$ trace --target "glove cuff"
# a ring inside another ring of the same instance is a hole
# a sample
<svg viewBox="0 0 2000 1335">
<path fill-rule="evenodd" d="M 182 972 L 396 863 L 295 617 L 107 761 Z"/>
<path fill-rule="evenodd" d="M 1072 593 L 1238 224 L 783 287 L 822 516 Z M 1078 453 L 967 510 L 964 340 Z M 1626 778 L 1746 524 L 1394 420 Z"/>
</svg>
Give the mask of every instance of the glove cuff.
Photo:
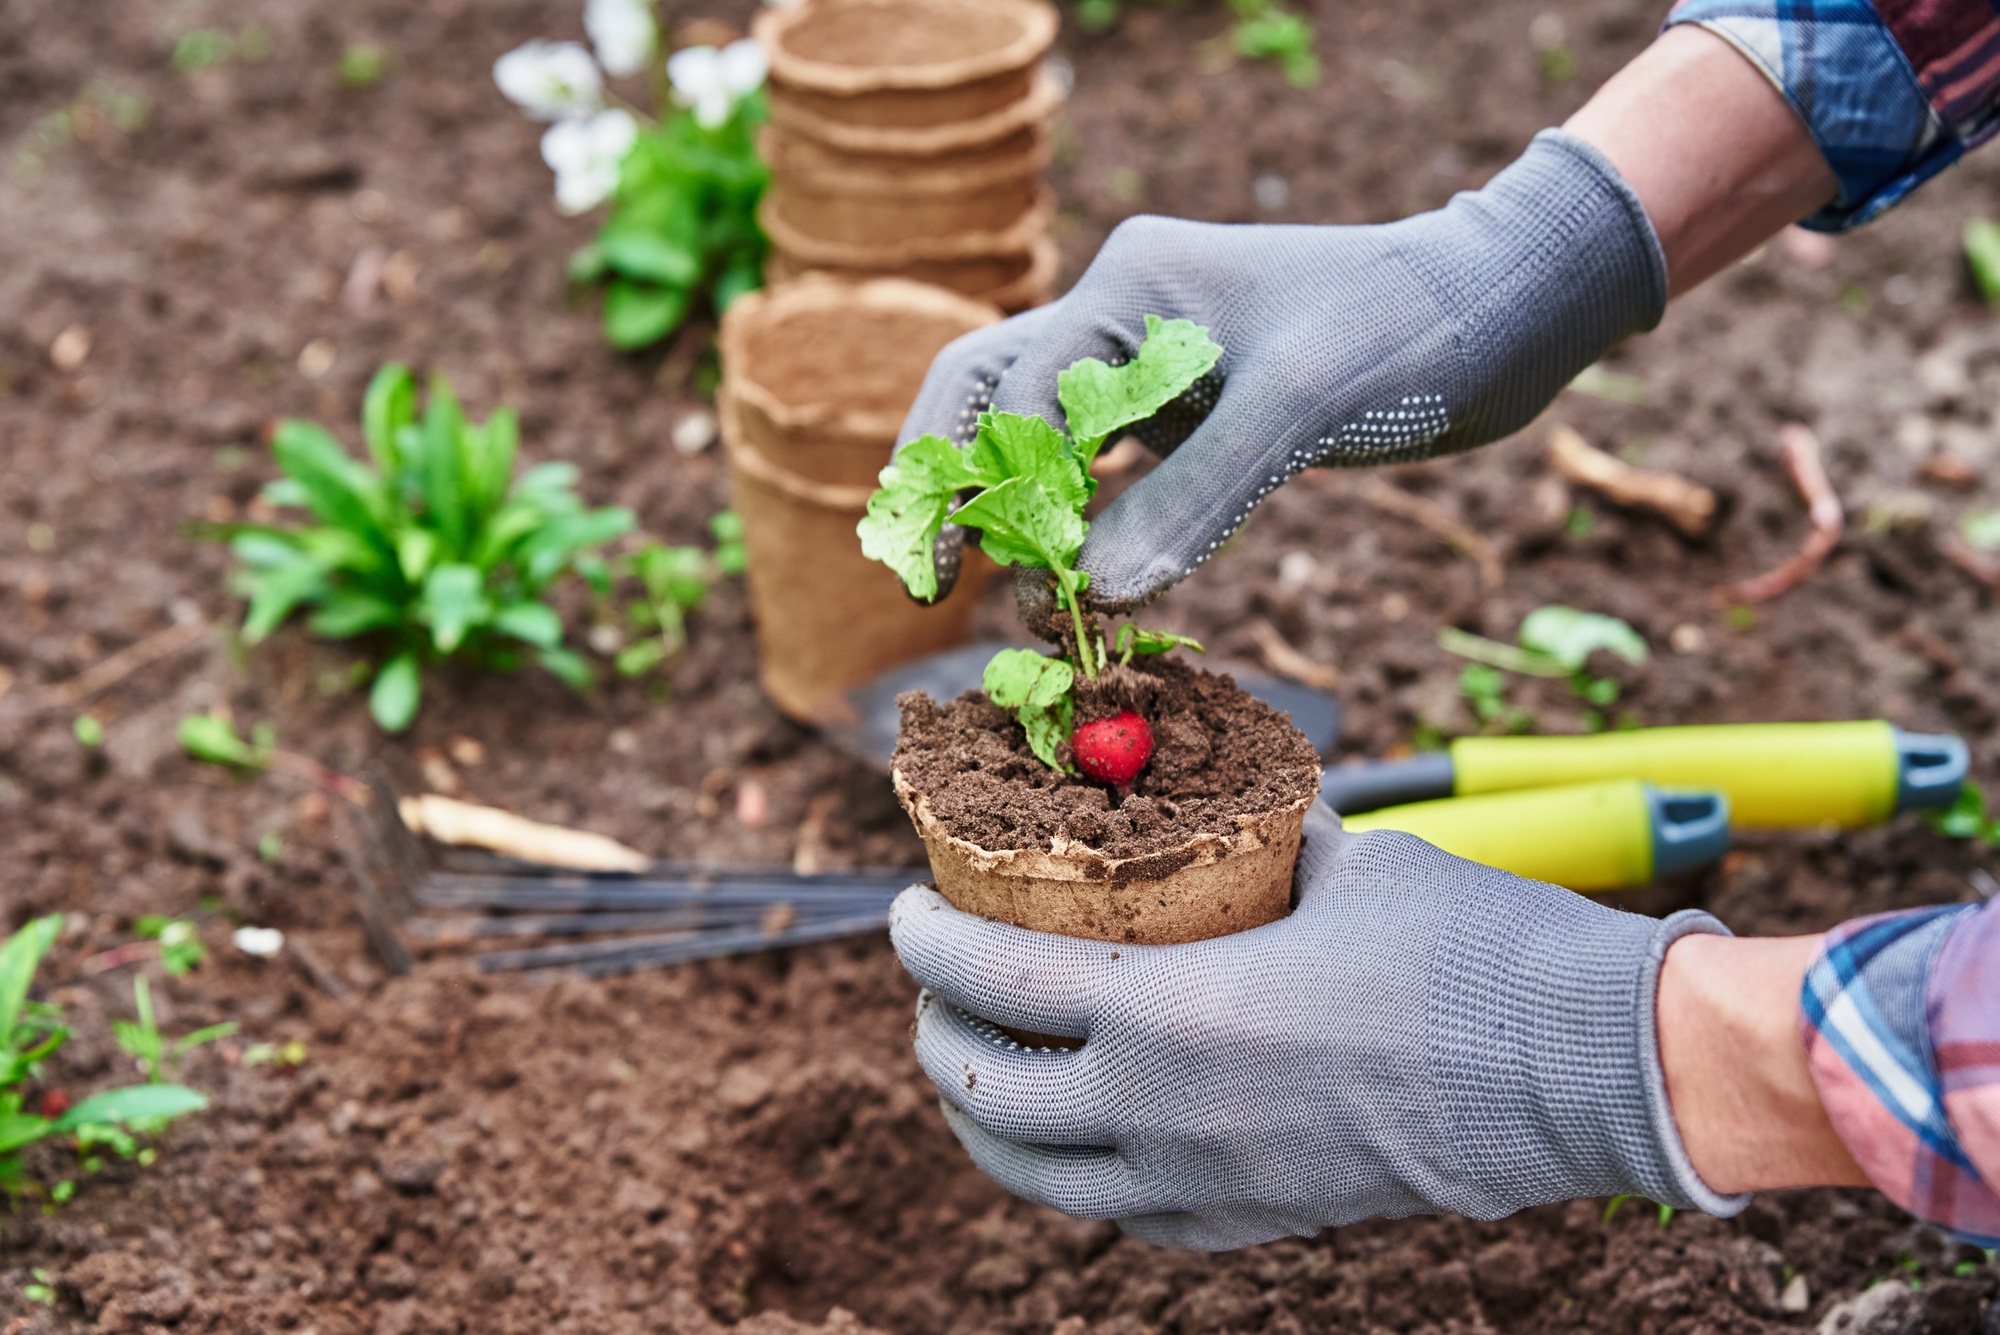
<svg viewBox="0 0 2000 1335">
<path fill-rule="evenodd" d="M 1747 1207 L 1752 1193 L 1720 1194 L 1704 1183 L 1692 1164 L 1674 1116 L 1666 1084 L 1657 1031 L 1657 1000 L 1660 975 L 1668 949 L 1683 937 L 1696 934 L 1733 935 L 1718 919 L 1698 910 L 1682 910 L 1661 921 L 1652 936 L 1645 964 L 1637 981 L 1638 1056 L 1658 1157 L 1641 1169 L 1641 1193 L 1658 1202 L 1679 1207 L 1692 1207 L 1719 1217 L 1733 1216 Z"/>
</svg>

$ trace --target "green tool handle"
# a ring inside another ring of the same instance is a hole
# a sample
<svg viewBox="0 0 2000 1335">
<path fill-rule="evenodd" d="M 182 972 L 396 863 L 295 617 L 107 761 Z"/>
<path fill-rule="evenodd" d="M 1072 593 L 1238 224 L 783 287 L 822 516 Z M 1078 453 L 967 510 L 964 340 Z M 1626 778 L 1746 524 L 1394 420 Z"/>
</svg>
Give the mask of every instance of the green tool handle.
<svg viewBox="0 0 2000 1335">
<path fill-rule="evenodd" d="M 1408 832 L 1461 857 L 1581 891 L 1613 890 L 1644 885 L 1658 876 L 1710 861 L 1729 847 L 1728 802 L 1714 792 L 1670 792 L 1630 779 L 1419 802 L 1342 818 L 1349 832 L 1387 829 Z"/>
<path fill-rule="evenodd" d="M 1685 726 L 1568 737 L 1461 738 L 1450 745 L 1454 794 L 1467 795 L 1630 777 L 1665 786 L 1720 790 L 1728 797 L 1734 821 L 1743 828 L 1857 827 L 1881 823 L 1901 809 L 1949 804 L 1963 780 L 1969 758 L 1959 738 L 1910 735 L 1881 720 L 1850 722 Z"/>
</svg>

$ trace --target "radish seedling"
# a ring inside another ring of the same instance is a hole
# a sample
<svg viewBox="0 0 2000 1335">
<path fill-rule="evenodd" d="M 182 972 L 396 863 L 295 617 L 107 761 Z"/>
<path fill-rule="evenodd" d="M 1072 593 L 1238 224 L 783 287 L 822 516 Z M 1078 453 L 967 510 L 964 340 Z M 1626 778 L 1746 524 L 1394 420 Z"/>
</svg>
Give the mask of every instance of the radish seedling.
<svg viewBox="0 0 2000 1335">
<path fill-rule="evenodd" d="M 417 381 L 407 368 L 391 363 L 374 376 L 363 404 L 363 429 L 372 464 L 356 461 L 321 426 L 291 419 L 278 423 L 271 448 L 285 477 L 264 489 L 268 502 L 308 510 L 317 522 L 298 527 L 251 525 L 219 526 L 242 565 L 235 586 L 249 597 L 244 640 L 259 643 L 302 606 L 312 608 L 308 629 L 326 638 L 369 637 L 383 650 L 370 695 L 371 713 L 386 732 L 402 732 L 418 713 L 423 667 L 447 658 L 503 671 L 537 663 L 579 690 L 594 679 L 586 659 L 564 646 L 562 621 L 542 596 L 557 579 L 571 572 L 605 578 L 594 549 L 633 528 L 632 512 L 622 508 L 586 509 L 573 491 L 578 470 L 569 462 L 546 462 L 516 474 L 518 419 L 503 407 L 482 424 L 470 423 L 445 378 L 433 375 L 421 417 Z"/>
<path fill-rule="evenodd" d="M 114 1038 L 120 1048 L 138 1061 L 152 1084 L 162 1084 L 167 1064 L 176 1063 L 188 1052 L 199 1046 L 234 1034 L 239 1027 L 232 1021 L 201 1028 L 170 1042 L 158 1031 L 147 979 L 141 974 L 134 977 L 135 1020 L 113 1022 Z"/>
<path fill-rule="evenodd" d="M 961 449 L 939 435 L 926 435 L 906 445 L 884 471 L 858 530 L 864 554 L 890 566 L 915 596 L 928 600 L 938 593 L 932 546 L 946 521 L 981 530 L 981 549 L 998 563 L 1048 570 L 1068 621 L 1066 653 L 1057 659 L 1025 650 L 1005 650 L 989 663 L 983 684 L 993 702 L 1015 710 L 1036 755 L 1053 768 L 1067 769 L 1059 750 L 1069 736 L 1075 672 L 1096 679 L 1117 652 L 1122 660 L 1198 643 L 1180 637 L 1126 626 L 1108 643 L 1080 603 L 1089 576 L 1075 565 L 1088 528 L 1083 511 L 1097 488 L 1090 464 L 1112 435 L 1155 414 L 1213 368 L 1223 351 L 1193 322 L 1148 316 L 1146 336 L 1133 358 L 1119 366 L 1088 358 L 1069 367 L 1058 376 L 1058 396 L 1069 428 L 1067 434 L 1042 418 L 988 410 L 980 415 L 972 443 Z M 978 493 L 960 504 L 959 495 L 970 489 Z"/>
<path fill-rule="evenodd" d="M 128 1159 L 141 1153 L 129 1129 L 144 1133 L 158 1130 L 176 1118 L 206 1107 L 207 1099 L 198 1092 L 176 1085 L 153 1083 L 105 1091 L 61 1108 L 61 1098 L 44 1099 L 41 1114 L 25 1112 L 25 1086 L 69 1037 L 56 1007 L 27 998 L 34 974 L 61 931 L 62 915 L 54 914 L 32 920 L 0 944 L 0 1189 L 11 1198 L 42 1190 L 26 1175 L 22 1153 L 42 1141 L 69 1138 L 85 1153 L 84 1168 L 91 1169 L 96 1161 L 87 1151 L 101 1145 Z M 58 1184 L 53 1195 L 64 1200 L 74 1185 Z"/>
<path fill-rule="evenodd" d="M 732 511 L 724 511 L 711 518 L 710 530 L 717 543 L 712 553 L 696 547 L 649 543 L 626 557 L 623 569 L 639 580 L 645 596 L 628 604 L 625 614 L 630 625 L 648 637 L 621 649 L 614 658 L 618 671 L 625 676 L 640 676 L 677 655 L 687 645 L 686 616 L 700 607 L 718 578 L 743 572 L 745 561 L 741 519 Z"/>
<path fill-rule="evenodd" d="M 161 964 L 170 976 L 183 976 L 197 967 L 206 959 L 207 951 L 200 939 L 195 924 L 186 920 L 157 915 L 144 915 L 134 921 L 134 932 L 142 938 L 159 941 Z"/>
</svg>

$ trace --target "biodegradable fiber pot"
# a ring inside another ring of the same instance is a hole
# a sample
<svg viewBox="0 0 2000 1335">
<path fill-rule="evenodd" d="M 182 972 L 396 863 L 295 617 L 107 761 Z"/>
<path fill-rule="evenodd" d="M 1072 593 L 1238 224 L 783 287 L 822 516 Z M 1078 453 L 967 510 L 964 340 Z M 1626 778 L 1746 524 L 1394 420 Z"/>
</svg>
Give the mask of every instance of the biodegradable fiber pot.
<svg viewBox="0 0 2000 1335">
<path fill-rule="evenodd" d="M 736 509 L 743 519 L 749 592 L 760 648 L 760 676 L 767 693 L 787 714 L 810 723 L 848 722 L 845 692 L 885 669 L 962 642 L 989 563 L 969 561 L 958 589 L 931 608 L 912 602 L 889 569 L 862 556 L 855 530 L 906 412 L 934 355 L 950 340 L 1000 318 L 998 310 L 941 289 L 893 278 L 855 284 L 813 278 L 737 299 L 723 318 L 721 340 L 724 376 L 719 402 Z"/>
<path fill-rule="evenodd" d="M 1182 776 L 1161 775 L 1162 793 L 1148 797 L 1145 818 L 1121 824 L 1115 815 L 1140 798 L 1127 796 L 1108 820 L 1078 779 L 1050 787 L 1001 711 L 970 697 L 939 707 L 926 697 L 904 696 L 903 730 L 892 775 L 895 791 L 924 841 L 938 889 L 956 908 L 1033 930 L 1127 944 L 1179 944 L 1244 931 L 1287 915 L 1305 814 L 1317 797 L 1320 769 L 1311 743 L 1286 719 L 1219 676 L 1174 666 L 1173 677 L 1198 688 L 1200 707 L 1154 719 L 1155 765 L 1183 767 Z M 1204 785 L 1200 765 L 1209 757 L 1237 771 L 1238 781 Z M 1010 738 L 1012 761 L 993 731 Z M 1066 804 L 1075 814 L 1050 817 Z M 1233 720 L 1216 731 L 1218 716 Z"/>
<path fill-rule="evenodd" d="M 1039 0 L 839 0 L 835 3 L 766 8 L 754 22 L 751 32 L 768 53 L 774 119 L 795 117 L 864 129 L 908 130 L 990 119 L 1034 96 L 1039 62 L 1053 42 L 1060 21 L 1054 7 Z"/>
<path fill-rule="evenodd" d="M 999 308 L 1009 315 L 1046 302 L 1052 295 L 1059 264 L 1059 252 L 1051 237 L 1037 237 L 1025 251 L 936 260 L 916 260 L 896 267 L 894 275 L 950 289 Z M 775 286 L 811 274 L 858 280 L 879 275 L 879 271 L 862 268 L 811 264 L 797 259 L 781 249 L 774 249 L 766 266 L 766 279 Z"/>
<path fill-rule="evenodd" d="M 1047 136 L 1032 131 L 1012 138 L 1016 150 L 1009 155 L 982 154 L 962 160 L 845 154 L 766 125 L 759 147 L 772 166 L 771 213 L 787 227 L 822 242 L 874 246 L 1005 230 L 1036 206 L 1041 194 L 1040 174 L 1048 159 Z"/>
</svg>

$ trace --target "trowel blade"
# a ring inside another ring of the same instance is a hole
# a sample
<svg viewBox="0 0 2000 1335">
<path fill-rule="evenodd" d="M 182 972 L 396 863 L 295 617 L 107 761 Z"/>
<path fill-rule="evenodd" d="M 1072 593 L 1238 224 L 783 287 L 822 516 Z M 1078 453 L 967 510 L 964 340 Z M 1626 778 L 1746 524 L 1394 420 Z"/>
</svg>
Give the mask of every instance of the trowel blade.
<svg viewBox="0 0 2000 1335">
<path fill-rule="evenodd" d="M 860 762 L 886 769 L 891 761 L 899 725 L 898 694 L 919 689 L 939 700 L 949 700 L 979 687 L 986 664 L 1001 648 L 1038 647 L 1030 643 L 993 640 L 974 643 L 903 664 L 849 691 L 846 698 L 858 722 L 823 727 L 824 735 Z M 1290 717 L 1323 756 L 1331 748 L 1339 735 L 1340 711 L 1336 697 L 1239 663 L 1217 663 L 1215 669 L 1229 673 L 1245 691 Z"/>
</svg>

